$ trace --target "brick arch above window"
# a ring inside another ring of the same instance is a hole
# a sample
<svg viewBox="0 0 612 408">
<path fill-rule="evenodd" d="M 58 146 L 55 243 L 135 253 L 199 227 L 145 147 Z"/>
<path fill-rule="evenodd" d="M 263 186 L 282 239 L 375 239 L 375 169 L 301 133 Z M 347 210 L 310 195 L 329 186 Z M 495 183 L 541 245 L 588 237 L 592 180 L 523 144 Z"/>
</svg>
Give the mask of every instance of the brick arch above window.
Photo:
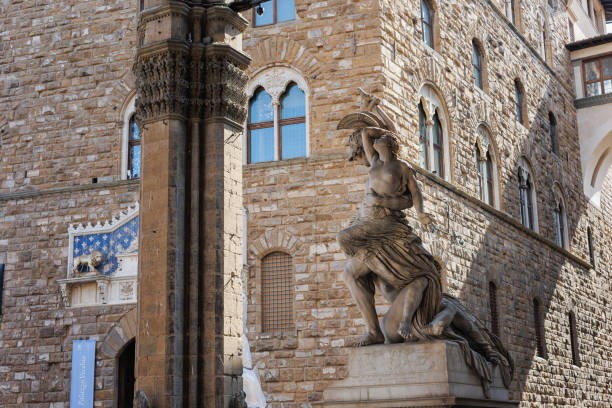
<svg viewBox="0 0 612 408">
<path fill-rule="evenodd" d="M 304 254 L 305 246 L 301 239 L 297 238 L 287 231 L 283 230 L 269 230 L 252 240 L 249 240 L 249 244 L 247 252 L 247 258 L 251 264 L 255 263 L 266 255 L 273 252 L 278 251 L 285 252 L 293 256 L 302 255 Z"/>
<path fill-rule="evenodd" d="M 301 44 L 286 38 L 272 37 L 257 43 L 250 52 L 252 62 L 247 71 L 250 77 L 253 78 L 266 69 L 273 67 L 286 67 L 294 69 L 298 72 L 305 78 L 313 78 L 318 76 L 321 72 L 323 64 L 319 62 L 314 54 Z"/>
</svg>

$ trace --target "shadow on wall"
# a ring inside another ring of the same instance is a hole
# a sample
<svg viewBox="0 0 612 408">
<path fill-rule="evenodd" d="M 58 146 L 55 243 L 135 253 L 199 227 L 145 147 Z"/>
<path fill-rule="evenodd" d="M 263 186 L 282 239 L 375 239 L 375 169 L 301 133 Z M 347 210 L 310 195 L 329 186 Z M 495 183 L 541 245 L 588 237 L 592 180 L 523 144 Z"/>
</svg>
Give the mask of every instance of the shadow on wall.
<svg viewBox="0 0 612 408">
<path fill-rule="evenodd" d="M 508 222 L 475 208 L 479 225 L 486 229 L 484 233 L 465 236 L 466 258 L 473 254 L 466 267 L 455 268 L 453 279 L 461 285 L 449 290 L 457 296 L 494 331 L 496 325 L 502 340 L 514 358 L 516 371 L 511 391 L 511 399 L 524 400 L 528 378 L 531 385 L 529 389 L 540 394 L 541 402 L 550 402 L 538 386 L 559 387 L 550 393 L 580 400 L 590 387 L 597 388 L 595 382 L 589 382 L 588 372 L 573 365 L 568 314 L 574 310 L 580 328 L 581 311 L 589 309 L 594 300 L 587 268 L 549 245 Z M 582 190 L 579 158 L 564 133 L 559 135 L 560 148 L 558 157 L 552 153 L 549 137 L 548 109 L 553 87 L 549 86 L 544 93 L 536 117 L 530 117 L 529 130 L 512 153 L 508 144 L 499 151 L 502 164 L 510 157 L 516 158 L 511 168 L 505 167 L 501 179 L 502 211 L 521 224 L 519 181 L 519 161 L 524 157 L 530 162 L 533 173 L 539 234 L 551 242 L 555 242 L 554 199 L 553 190 L 555 182 L 559 183 L 565 196 L 567 221 L 566 227 L 569 246 L 574 254 L 581 254 L 579 247 L 587 238 L 577 237 L 579 220 L 587 211 L 587 203 Z M 455 228 L 461 230 L 461 225 L 474 225 L 474 220 L 461 208 L 467 200 L 458 200 L 453 206 Z M 565 380 L 556 382 L 550 380 L 557 375 L 559 367 L 564 368 Z M 567 383 L 578 378 L 585 385 L 567 389 Z M 559 129 L 570 130 L 576 123 L 564 123 Z M 580 350 L 584 354 L 597 352 L 586 349 L 586 344 Z M 563 123 L 570 115 L 565 115 L 557 121 Z M 455 241 L 455 253 L 461 245 Z M 571 297 L 575 290 L 579 292 L 576 297 Z M 491 313 L 491 306 L 496 307 L 496 312 Z M 478 249 L 472 253 L 471 246 Z"/>
</svg>

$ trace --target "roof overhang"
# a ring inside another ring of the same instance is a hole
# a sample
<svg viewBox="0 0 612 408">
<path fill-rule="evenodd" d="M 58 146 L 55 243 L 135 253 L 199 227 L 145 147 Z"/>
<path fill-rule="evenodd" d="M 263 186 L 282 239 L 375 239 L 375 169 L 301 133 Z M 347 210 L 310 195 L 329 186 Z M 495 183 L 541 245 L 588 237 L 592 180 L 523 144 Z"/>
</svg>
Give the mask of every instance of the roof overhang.
<svg viewBox="0 0 612 408">
<path fill-rule="evenodd" d="M 605 18 L 607 22 L 611 22 L 612 20 L 612 0 L 601 0 L 602 5 L 605 11 Z"/>
<path fill-rule="evenodd" d="M 575 42 L 567 44 L 566 47 L 569 51 L 575 51 L 595 46 L 612 43 L 612 33 L 607 34 L 589 38 Z M 612 3 L 612 0 L 609 1 Z"/>
</svg>

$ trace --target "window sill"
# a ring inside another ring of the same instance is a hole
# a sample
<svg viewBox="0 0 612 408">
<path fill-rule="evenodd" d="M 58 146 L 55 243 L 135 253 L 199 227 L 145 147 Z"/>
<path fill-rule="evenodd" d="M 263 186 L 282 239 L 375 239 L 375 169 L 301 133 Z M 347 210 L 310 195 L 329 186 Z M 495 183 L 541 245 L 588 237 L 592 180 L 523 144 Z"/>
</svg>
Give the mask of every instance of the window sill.
<svg viewBox="0 0 612 408">
<path fill-rule="evenodd" d="M 292 20 L 288 20 L 280 22 L 266 24 L 258 25 L 253 24 L 251 28 L 254 29 L 265 28 L 269 28 L 277 26 L 281 26 L 280 27 L 288 25 L 294 23 L 299 20 L 296 18 Z"/>
<path fill-rule="evenodd" d="M 243 170 L 259 169 L 289 166 L 301 165 L 309 163 L 315 163 L 320 161 L 337 160 L 345 159 L 346 160 L 348 156 L 347 153 L 331 153 L 331 154 L 312 156 L 308 156 L 296 158 L 280 160 L 261 162 L 245 164 L 243 166 Z"/>
<path fill-rule="evenodd" d="M 580 98 L 575 100 L 574 103 L 575 108 L 579 109 L 582 108 L 586 108 L 606 104 L 612 103 L 612 93 L 608 93 L 608 94 L 593 96 Z"/>
</svg>

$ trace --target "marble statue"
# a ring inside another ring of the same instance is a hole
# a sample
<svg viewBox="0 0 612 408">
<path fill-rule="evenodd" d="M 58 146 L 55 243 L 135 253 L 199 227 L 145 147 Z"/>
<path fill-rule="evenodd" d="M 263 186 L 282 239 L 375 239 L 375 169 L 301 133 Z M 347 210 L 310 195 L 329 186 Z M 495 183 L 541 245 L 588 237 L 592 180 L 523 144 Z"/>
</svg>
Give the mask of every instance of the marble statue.
<svg viewBox="0 0 612 408">
<path fill-rule="evenodd" d="M 337 240 L 348 261 L 342 276 L 365 321 L 365 333 L 355 346 L 423 340 L 444 339 L 459 343 L 467 363 L 480 377 L 486 395 L 492 379 L 492 367 L 498 365 L 505 385 L 509 386 L 514 371 L 512 359 L 498 338 L 493 334 L 456 299 L 442 292 L 440 265 L 426 249 L 407 221 L 404 210 L 414 207 L 421 223 L 426 226 L 433 222 L 432 216 L 424 211 L 423 198 L 412 167 L 399 157 L 400 139 L 390 118 L 381 107 L 379 99 L 359 89 L 361 100 L 361 111 L 347 115 L 338 123 L 338 129 L 353 129 L 349 139 L 349 160 L 358 162 L 369 167 L 364 198 L 356 215 L 351 218 L 349 226 L 338 233 Z M 390 307 L 379 323 L 374 301 L 376 288 L 391 303 Z"/>
</svg>

